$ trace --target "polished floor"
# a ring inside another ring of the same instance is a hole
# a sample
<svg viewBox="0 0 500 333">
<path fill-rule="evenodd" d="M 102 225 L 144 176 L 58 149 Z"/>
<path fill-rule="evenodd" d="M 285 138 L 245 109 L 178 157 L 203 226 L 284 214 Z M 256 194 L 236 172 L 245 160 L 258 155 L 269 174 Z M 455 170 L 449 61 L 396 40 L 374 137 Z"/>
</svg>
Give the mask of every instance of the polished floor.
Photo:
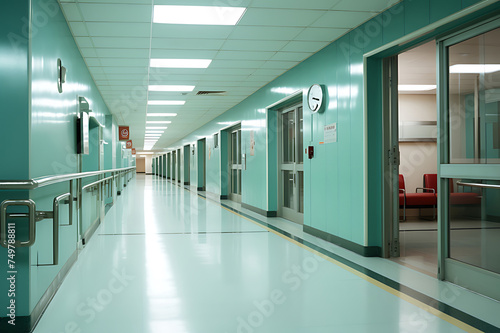
<svg viewBox="0 0 500 333">
<path fill-rule="evenodd" d="M 216 333 L 373 332 L 449 332 L 478 331 L 467 324 L 435 309 L 449 307 L 478 318 L 492 331 L 500 326 L 500 304 L 452 285 L 380 258 L 364 258 L 302 233 L 297 226 L 281 219 L 260 218 L 249 212 L 236 211 L 223 204 L 207 199 L 158 177 L 138 175 L 118 199 L 66 278 L 35 329 L 35 333 L 73 332 L 174 333 Z M 413 295 L 396 290 L 377 276 L 384 276 L 397 284 L 404 283 Z M 354 268 L 361 265 L 367 268 Z"/>
</svg>

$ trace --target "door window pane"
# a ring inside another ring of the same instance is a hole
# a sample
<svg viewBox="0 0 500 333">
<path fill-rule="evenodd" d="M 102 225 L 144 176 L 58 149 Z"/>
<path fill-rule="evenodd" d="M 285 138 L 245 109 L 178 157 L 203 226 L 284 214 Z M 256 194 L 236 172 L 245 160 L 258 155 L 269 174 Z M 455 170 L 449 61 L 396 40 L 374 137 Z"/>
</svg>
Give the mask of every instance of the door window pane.
<svg viewBox="0 0 500 333">
<path fill-rule="evenodd" d="M 283 174 L 283 207 L 285 207 L 293 209 L 294 207 L 294 191 L 293 172 L 288 170 L 284 170 L 282 174 Z"/>
<path fill-rule="evenodd" d="M 499 119 L 500 113 L 500 29 L 496 29 L 486 33 L 467 40 L 449 47 L 449 95 L 450 163 L 500 163 L 500 123 Z"/>
<path fill-rule="evenodd" d="M 232 134 L 231 132 L 231 158 L 232 164 L 237 164 L 237 153 L 238 143 L 237 132 L 233 132 Z"/>
<path fill-rule="evenodd" d="M 303 148 L 303 111 L 302 107 L 298 107 L 298 138 L 297 142 L 298 150 L 298 155 L 297 157 L 298 163 L 303 163 L 303 155 L 304 157 Z"/>
<path fill-rule="evenodd" d="M 299 201 L 298 206 L 299 204 L 299 210 L 298 208 L 299 213 L 304 213 L 304 181 L 303 183 L 304 174 L 302 171 L 298 171 L 300 172 L 297 172 L 298 178 L 298 191 Z"/>
<path fill-rule="evenodd" d="M 500 204 L 500 181 L 493 181 L 465 179 L 451 179 L 450 184 L 449 207 L 450 228 L 449 232 L 450 242 L 450 258 L 494 272 L 500 273 Z M 466 184 L 479 184 L 499 185 L 499 188 L 483 188 L 476 186 L 469 186 Z"/>
<path fill-rule="evenodd" d="M 231 188 L 231 193 L 236 194 L 238 194 L 238 170 L 236 169 L 231 169 L 231 184 L 232 190 Z"/>
<path fill-rule="evenodd" d="M 289 111 L 291 112 L 284 113 L 282 117 L 283 127 L 282 135 L 283 149 L 283 163 L 291 163 L 295 162 L 295 119 L 295 111 Z"/>
</svg>

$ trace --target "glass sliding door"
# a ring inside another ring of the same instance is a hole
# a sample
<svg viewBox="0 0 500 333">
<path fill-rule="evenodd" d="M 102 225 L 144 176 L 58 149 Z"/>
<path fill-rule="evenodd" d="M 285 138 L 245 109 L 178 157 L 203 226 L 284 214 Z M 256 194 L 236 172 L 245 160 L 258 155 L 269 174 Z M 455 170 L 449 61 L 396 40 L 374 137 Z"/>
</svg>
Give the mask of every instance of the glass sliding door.
<svg viewBox="0 0 500 333">
<path fill-rule="evenodd" d="M 303 145 L 303 112 L 302 105 L 297 105 L 292 107 L 286 108 L 280 111 L 280 162 L 279 171 L 280 175 L 279 194 L 279 212 L 280 216 L 297 223 L 303 224 L 304 200 L 303 196 L 304 192 Z"/>
<path fill-rule="evenodd" d="M 440 82 L 442 88 L 441 119 L 440 129 L 442 134 L 440 176 L 441 207 L 440 214 L 443 222 L 441 226 L 441 278 L 453 281 L 485 295 L 500 300 L 500 219 L 500 38 L 500 20 L 494 20 L 440 42 L 439 55 L 441 65 Z"/>
</svg>

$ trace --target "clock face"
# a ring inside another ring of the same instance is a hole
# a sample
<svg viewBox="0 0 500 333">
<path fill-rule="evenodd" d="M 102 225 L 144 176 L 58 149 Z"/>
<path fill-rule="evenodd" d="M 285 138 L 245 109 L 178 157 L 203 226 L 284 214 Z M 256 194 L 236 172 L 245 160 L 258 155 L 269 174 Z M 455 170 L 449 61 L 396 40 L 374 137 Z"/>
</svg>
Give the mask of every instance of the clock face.
<svg viewBox="0 0 500 333">
<path fill-rule="evenodd" d="M 317 112 L 321 108 L 323 99 L 323 91 L 320 85 L 318 84 L 314 84 L 309 88 L 308 97 L 308 105 L 311 111 L 313 112 Z"/>
</svg>

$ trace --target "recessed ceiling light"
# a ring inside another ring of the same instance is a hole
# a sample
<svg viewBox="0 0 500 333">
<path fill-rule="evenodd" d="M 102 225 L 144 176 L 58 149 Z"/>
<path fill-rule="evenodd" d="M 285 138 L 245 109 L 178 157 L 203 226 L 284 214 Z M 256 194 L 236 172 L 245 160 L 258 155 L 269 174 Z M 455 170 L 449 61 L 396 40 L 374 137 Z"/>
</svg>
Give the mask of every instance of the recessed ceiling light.
<svg viewBox="0 0 500 333">
<path fill-rule="evenodd" d="M 410 92 L 411 91 L 417 92 L 418 91 L 429 91 L 434 89 L 438 86 L 434 85 L 398 85 L 398 91 Z"/>
<path fill-rule="evenodd" d="M 185 101 L 171 100 L 150 100 L 149 102 L 148 100 L 148 105 L 184 105 L 185 103 Z"/>
<path fill-rule="evenodd" d="M 160 131 L 146 130 L 146 132 L 144 133 L 148 134 L 163 133 L 164 133 L 164 131 Z"/>
<path fill-rule="evenodd" d="M 156 91 L 169 92 L 167 91 L 176 92 L 189 92 L 194 90 L 195 86 L 185 85 L 149 85 L 148 88 L 149 91 Z"/>
<path fill-rule="evenodd" d="M 243 7 L 228 7 L 206 6 L 185 6 L 163 5 L 154 5 L 154 12 L 153 23 L 181 24 L 214 25 L 236 25 L 239 21 L 247 9 Z"/>
<path fill-rule="evenodd" d="M 207 59 L 150 59 L 150 67 L 171 68 L 207 68 L 213 60 Z"/>
<path fill-rule="evenodd" d="M 166 129 L 169 127 L 146 127 L 146 130 L 157 130 L 162 129 Z"/>
<path fill-rule="evenodd" d="M 175 113 L 148 113 L 147 116 L 152 117 L 173 117 L 178 115 Z M 171 121 L 167 122 L 165 123 L 171 123 Z M 160 122 L 155 122 L 158 123 Z M 151 123 L 150 121 L 149 123 Z"/>
<path fill-rule="evenodd" d="M 459 74 L 474 74 L 491 73 L 495 72 L 500 71 L 500 64 L 458 64 L 454 65 L 452 65 L 449 69 L 450 73 Z"/>
</svg>

